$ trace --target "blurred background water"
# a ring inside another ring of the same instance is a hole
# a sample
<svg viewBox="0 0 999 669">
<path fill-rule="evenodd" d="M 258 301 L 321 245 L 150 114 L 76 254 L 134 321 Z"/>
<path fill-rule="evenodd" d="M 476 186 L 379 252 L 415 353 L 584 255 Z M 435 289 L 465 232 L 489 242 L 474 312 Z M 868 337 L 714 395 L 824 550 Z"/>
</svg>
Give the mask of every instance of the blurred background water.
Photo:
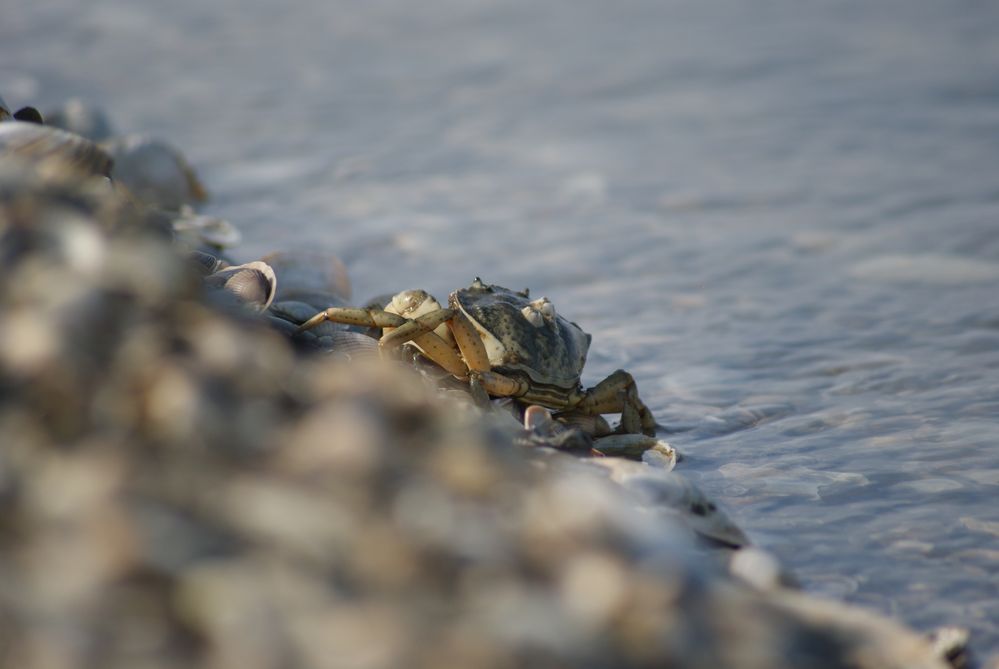
<svg viewBox="0 0 999 669">
<path fill-rule="evenodd" d="M 688 455 L 682 469 L 728 508 L 751 536 L 794 569 L 807 589 L 867 605 L 921 628 L 950 623 L 970 626 L 978 650 L 999 652 L 999 38 L 999 5 L 985 1 L 878 0 L 834 3 L 550 0 L 304 1 L 0 1 L 0 91 L 11 105 L 51 106 L 76 95 L 106 108 L 120 131 L 147 131 L 180 146 L 214 193 L 207 211 L 229 218 L 244 231 L 246 242 L 234 255 L 246 261 L 271 250 L 321 248 L 337 252 L 348 262 L 357 299 L 418 286 L 442 296 L 474 278 L 543 294 L 595 336 L 584 380 L 592 384 L 617 367 L 629 368 L 671 442 Z"/>
</svg>

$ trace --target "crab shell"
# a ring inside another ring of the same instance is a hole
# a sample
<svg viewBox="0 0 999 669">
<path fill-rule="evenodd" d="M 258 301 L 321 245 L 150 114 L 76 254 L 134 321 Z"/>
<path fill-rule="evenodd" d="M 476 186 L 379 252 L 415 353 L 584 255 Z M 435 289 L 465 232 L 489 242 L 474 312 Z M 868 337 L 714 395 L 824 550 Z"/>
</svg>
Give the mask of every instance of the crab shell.
<svg viewBox="0 0 999 669">
<path fill-rule="evenodd" d="M 499 373 L 513 377 L 527 377 L 535 392 L 543 392 L 545 387 L 551 387 L 553 396 L 560 396 L 580 388 L 580 376 L 584 366 L 591 338 L 576 323 L 566 320 L 556 313 L 552 304 L 546 297 L 531 301 L 527 291 L 520 292 L 494 285 L 487 285 L 477 278 L 470 287 L 453 292 L 449 298 L 449 307 L 460 310 L 477 330 L 484 345 L 492 368 Z"/>
</svg>

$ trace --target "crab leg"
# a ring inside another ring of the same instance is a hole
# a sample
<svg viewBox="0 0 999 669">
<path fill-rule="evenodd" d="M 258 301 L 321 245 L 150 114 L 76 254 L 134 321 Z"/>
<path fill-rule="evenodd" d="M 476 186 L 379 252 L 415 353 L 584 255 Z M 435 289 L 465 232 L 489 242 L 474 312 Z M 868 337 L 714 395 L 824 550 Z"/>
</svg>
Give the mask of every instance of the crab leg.
<svg viewBox="0 0 999 669">
<path fill-rule="evenodd" d="M 354 325 L 377 328 L 398 327 L 407 323 L 407 319 L 396 314 L 376 309 L 367 309 L 344 307 L 330 307 L 314 316 L 298 327 L 298 333 L 315 327 L 324 322 L 330 321 Z"/>
<path fill-rule="evenodd" d="M 420 350 L 423 354 L 455 377 L 462 380 L 468 378 L 469 371 L 461 357 L 455 349 L 437 334 L 431 331 L 416 336 L 411 340 Z M 385 335 L 379 343 L 385 350 L 385 338 L 389 335 Z"/>
<path fill-rule="evenodd" d="M 381 341 L 382 345 L 387 348 L 395 347 L 414 340 L 421 335 L 429 333 L 453 316 L 453 309 L 441 308 L 414 319 L 407 319 L 400 317 L 402 320 L 391 333 L 385 334 Z"/>
<path fill-rule="evenodd" d="M 491 367 L 485 347 L 480 336 L 468 319 L 462 312 L 455 310 L 447 324 L 457 345 L 460 350 L 469 370 L 476 372 L 489 372 Z"/>
<path fill-rule="evenodd" d="M 621 430 L 627 433 L 643 433 L 650 436 L 654 436 L 656 424 L 651 412 L 638 396 L 634 378 L 624 370 L 617 370 L 595 386 L 587 390 L 582 401 L 573 409 L 591 413 L 622 413 Z"/>
<path fill-rule="evenodd" d="M 528 389 L 527 384 L 492 371 L 487 352 L 480 336 L 473 325 L 461 311 L 455 311 L 454 315 L 447 323 L 458 347 L 474 381 L 490 395 L 515 397 L 523 395 Z"/>
<path fill-rule="evenodd" d="M 415 319 L 404 319 L 403 323 L 389 332 L 384 334 L 379 343 L 383 349 L 390 349 L 411 341 L 429 358 L 457 378 L 462 380 L 467 378 L 469 370 L 459 354 L 451 345 L 433 331 L 451 315 L 450 309 L 438 309 Z"/>
<path fill-rule="evenodd" d="M 330 321 L 375 328 L 396 328 L 392 332 L 385 335 L 379 340 L 379 347 L 384 350 L 402 343 L 394 341 L 395 332 L 416 322 L 383 310 L 340 307 L 332 307 L 315 315 L 298 328 L 299 332 L 315 327 L 323 322 Z M 467 369 L 460 357 L 450 345 L 433 332 L 429 330 L 409 337 L 402 341 L 413 341 L 425 355 L 457 378 L 463 379 L 467 377 Z"/>
</svg>

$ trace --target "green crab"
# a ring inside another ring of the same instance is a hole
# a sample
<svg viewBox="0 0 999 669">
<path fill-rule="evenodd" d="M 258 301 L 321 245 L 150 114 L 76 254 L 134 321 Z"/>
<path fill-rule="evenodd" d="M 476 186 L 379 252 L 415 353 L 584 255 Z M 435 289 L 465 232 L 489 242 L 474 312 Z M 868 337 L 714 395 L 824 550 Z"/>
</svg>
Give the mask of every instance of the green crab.
<svg viewBox="0 0 999 669">
<path fill-rule="evenodd" d="M 332 307 L 317 314 L 298 327 L 301 332 L 328 320 L 381 329 L 380 347 L 384 351 L 408 343 L 459 380 L 468 381 L 475 396 L 511 397 L 526 405 L 536 404 L 556 410 L 558 415 L 577 414 L 596 416 L 606 413 L 621 413 L 620 433 L 654 435 L 656 424 L 650 411 L 639 397 L 633 376 L 619 369 L 591 388 L 585 390 L 579 381 L 592 337 L 575 324 L 559 315 L 548 298 L 530 299 L 528 290 L 516 291 L 482 282 L 478 277 L 469 287 L 452 292 L 446 308 L 423 290 L 408 290 L 395 295 L 384 309 Z"/>
</svg>

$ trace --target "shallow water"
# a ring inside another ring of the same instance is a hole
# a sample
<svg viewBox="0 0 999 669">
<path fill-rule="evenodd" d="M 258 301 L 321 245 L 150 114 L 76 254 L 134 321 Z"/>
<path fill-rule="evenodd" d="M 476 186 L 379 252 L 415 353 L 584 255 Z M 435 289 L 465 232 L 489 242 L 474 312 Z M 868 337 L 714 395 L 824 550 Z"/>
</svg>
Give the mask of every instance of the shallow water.
<svg viewBox="0 0 999 669">
<path fill-rule="evenodd" d="M 50 105 L 76 94 L 106 107 L 120 130 L 147 130 L 183 148 L 215 195 L 209 209 L 241 226 L 248 242 L 235 254 L 247 260 L 274 249 L 328 248 L 348 261 L 358 299 L 417 285 L 442 295 L 474 277 L 543 294 L 595 336 L 585 380 L 592 384 L 619 366 L 634 372 L 644 398 L 688 459 L 681 467 L 724 504 L 755 541 L 779 554 L 809 589 L 867 605 L 925 629 L 942 624 L 968 625 L 982 654 L 999 651 L 999 117 L 999 7 L 989 2 L 940 3 L 918 0 L 847 2 L 821 7 L 791 2 L 565 1 L 299 2 L 94 2 L 2 0 L 0 90 L 9 103 Z"/>
</svg>

